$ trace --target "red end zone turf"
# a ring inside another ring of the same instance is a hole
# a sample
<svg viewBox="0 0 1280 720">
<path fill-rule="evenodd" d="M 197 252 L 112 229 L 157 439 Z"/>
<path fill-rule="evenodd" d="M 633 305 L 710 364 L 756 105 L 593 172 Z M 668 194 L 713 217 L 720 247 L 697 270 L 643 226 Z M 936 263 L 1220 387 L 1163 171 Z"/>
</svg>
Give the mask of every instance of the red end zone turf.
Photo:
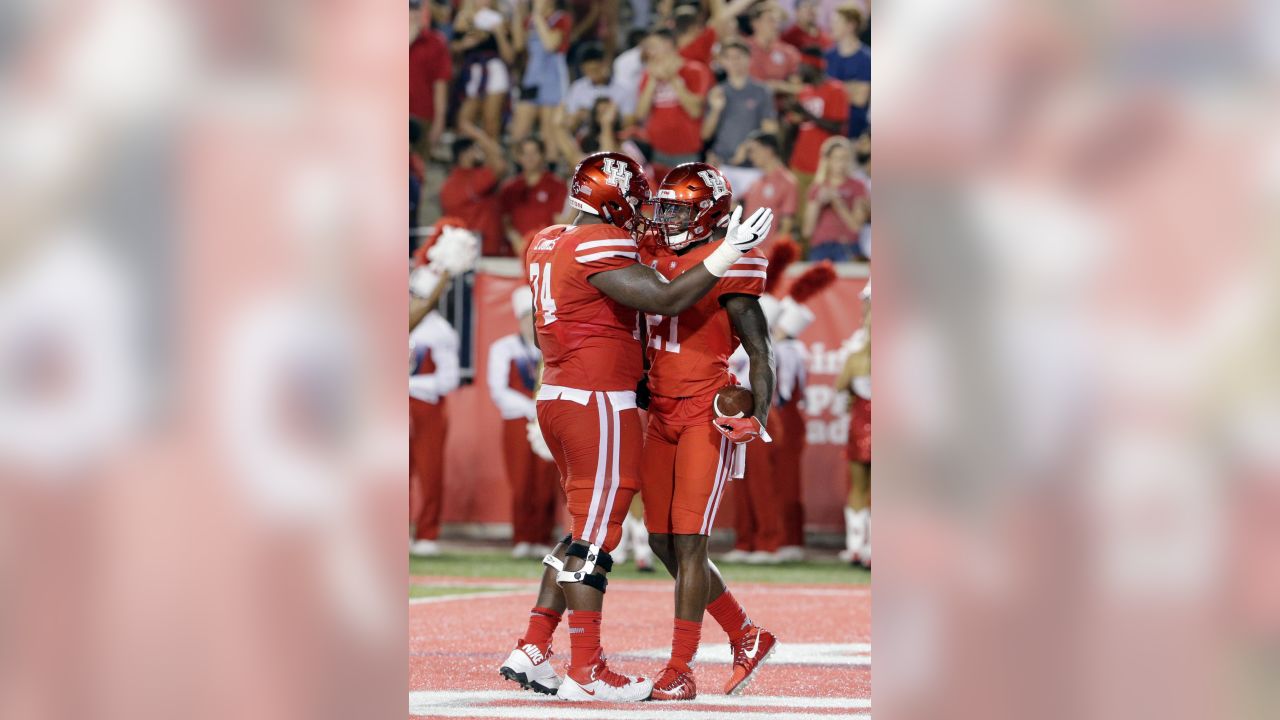
<svg viewBox="0 0 1280 720">
<path fill-rule="evenodd" d="M 692 702 L 654 702 L 620 705 L 570 703 L 528 692 L 501 678 L 496 670 L 524 628 L 537 585 L 531 582 L 448 578 L 414 578 L 414 585 L 454 584 L 484 586 L 487 594 L 428 598 L 412 603 L 409 610 L 410 656 L 410 718 L 592 718 L 637 720 L 675 718 L 694 720 L 767 715 L 770 720 L 800 720 L 823 717 L 870 718 L 870 588 L 865 586 L 833 585 L 738 584 L 731 587 L 754 620 L 779 636 L 779 646 L 743 695 L 728 698 L 720 692 L 731 670 L 726 636 L 709 615 L 704 620 L 703 641 L 694 665 L 700 695 Z M 670 581 L 611 581 L 606 599 L 603 644 L 611 665 L 622 672 L 653 677 L 661 671 L 670 649 L 673 599 Z M 568 655 L 567 623 L 562 623 L 555 636 L 553 664 L 562 672 Z"/>
</svg>

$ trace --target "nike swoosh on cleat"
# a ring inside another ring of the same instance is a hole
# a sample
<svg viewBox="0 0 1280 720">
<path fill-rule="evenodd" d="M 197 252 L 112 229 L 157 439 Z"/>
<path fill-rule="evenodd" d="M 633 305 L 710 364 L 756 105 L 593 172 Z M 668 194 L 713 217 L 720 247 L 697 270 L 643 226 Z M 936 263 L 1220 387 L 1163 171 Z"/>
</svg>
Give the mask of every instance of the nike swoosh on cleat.
<svg viewBox="0 0 1280 720">
<path fill-rule="evenodd" d="M 759 642 L 760 638 L 760 633 L 757 633 L 755 637 L 753 647 L 749 652 L 745 651 L 744 652 L 748 659 L 754 659 L 758 651 Z"/>
<path fill-rule="evenodd" d="M 589 690 L 585 688 L 580 686 L 580 689 L 585 693 L 591 696 L 595 696 L 596 695 L 595 691 Z"/>
</svg>

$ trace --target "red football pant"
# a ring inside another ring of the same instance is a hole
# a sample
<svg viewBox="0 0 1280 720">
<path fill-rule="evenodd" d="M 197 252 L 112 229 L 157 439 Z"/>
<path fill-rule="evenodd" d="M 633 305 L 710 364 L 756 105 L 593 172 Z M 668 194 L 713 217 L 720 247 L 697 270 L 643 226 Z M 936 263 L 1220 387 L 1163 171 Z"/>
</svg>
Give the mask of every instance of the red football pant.
<svg viewBox="0 0 1280 720">
<path fill-rule="evenodd" d="M 543 460 L 534 454 L 528 440 L 527 429 L 528 421 L 523 418 L 503 420 L 503 447 L 504 461 L 511 492 L 511 519 L 514 543 L 548 544 L 554 527 L 557 498 L 558 472 L 554 464 Z"/>
<path fill-rule="evenodd" d="M 621 537 L 623 521 L 639 486 L 639 464 L 643 438 L 639 413 L 633 398 L 626 402 L 620 398 L 631 393 L 592 392 L 586 406 L 567 399 L 542 400 L 537 402 L 537 413 L 541 429 L 558 467 L 572 525 L 573 537 L 601 547 L 606 551 L 614 549 Z"/>
<path fill-rule="evenodd" d="M 804 526 L 804 513 L 802 497 L 802 459 L 806 444 L 806 423 L 798 403 L 793 401 L 776 409 L 782 428 L 781 437 L 775 438 L 774 463 L 774 473 L 776 480 L 776 493 L 781 512 L 782 528 L 782 545 L 801 546 L 805 545 Z"/>
<path fill-rule="evenodd" d="M 434 540 L 438 538 L 443 495 L 443 471 L 445 436 L 447 431 L 447 422 L 443 400 L 437 404 L 428 403 L 414 398 L 409 398 L 410 422 L 410 498 L 411 520 L 415 525 L 415 539 L 425 539 Z"/>
<path fill-rule="evenodd" d="M 650 533 L 710 535 L 729 477 L 734 447 L 712 424 L 710 418 L 692 425 L 668 425 L 651 404 L 641 467 L 641 489 L 644 507 L 645 524 Z"/>
<path fill-rule="evenodd" d="M 781 439 L 783 428 L 776 411 L 771 411 L 766 427 L 774 442 L 765 444 L 760 438 L 747 443 L 745 473 L 743 478 L 734 483 L 735 509 L 735 549 L 747 551 L 776 551 L 782 544 L 782 514 L 774 484 L 775 480 L 776 447 Z"/>
</svg>

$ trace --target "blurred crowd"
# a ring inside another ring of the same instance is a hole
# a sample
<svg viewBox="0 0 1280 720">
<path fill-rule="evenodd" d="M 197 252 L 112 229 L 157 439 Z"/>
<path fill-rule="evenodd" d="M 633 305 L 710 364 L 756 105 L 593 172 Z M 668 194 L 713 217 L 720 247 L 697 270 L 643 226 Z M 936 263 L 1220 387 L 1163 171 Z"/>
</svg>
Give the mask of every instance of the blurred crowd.
<svg viewBox="0 0 1280 720">
<path fill-rule="evenodd" d="M 459 219 L 481 237 L 484 256 L 521 256 L 526 238 L 550 224 L 568 221 L 566 178 L 585 153 L 607 150 L 626 152 L 644 165 L 654 186 L 671 167 L 698 159 L 720 166 L 747 212 L 768 205 L 777 215 L 772 238 L 791 236 L 808 260 L 865 261 L 870 259 L 870 13 L 863 1 L 808 0 L 410 0 L 410 251 L 441 214 Z"/>
</svg>

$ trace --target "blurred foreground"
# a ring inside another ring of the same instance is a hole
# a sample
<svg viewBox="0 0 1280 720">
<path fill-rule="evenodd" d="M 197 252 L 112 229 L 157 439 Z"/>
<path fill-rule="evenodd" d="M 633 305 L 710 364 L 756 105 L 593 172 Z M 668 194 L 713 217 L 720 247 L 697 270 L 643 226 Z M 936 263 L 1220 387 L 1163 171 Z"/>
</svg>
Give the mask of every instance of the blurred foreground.
<svg viewBox="0 0 1280 720">
<path fill-rule="evenodd" d="M 1012 3 L 881 3 L 876 16 L 879 58 L 873 103 L 879 173 L 876 193 L 880 343 L 876 349 L 877 449 L 876 702 L 880 718 L 1133 718 L 1276 717 L 1280 711 L 1275 659 L 1280 640 L 1280 576 L 1276 576 L 1280 501 L 1280 283 L 1276 283 L 1280 171 L 1275 4 L 1224 2 Z"/>
<path fill-rule="evenodd" d="M 404 509 L 405 501 L 403 182 L 405 136 L 404 7 L 361 3 L 168 3 L 149 0 L 6 2 L 0 16 L 0 479 L 0 718 L 336 718 L 404 716 Z"/>
<path fill-rule="evenodd" d="M 403 190 L 406 111 L 402 8 L 360 2 L 163 4 L 155 0 L 9 3 L 0 14 L 0 557 L 0 718 L 403 718 L 406 642 Z M 1276 195 L 1280 188 L 1274 3 L 938 3 L 915 0 L 878 7 L 875 100 L 880 306 L 876 612 L 877 715 L 882 718 L 1094 718 L 1277 717 L 1276 658 L 1279 635 L 1280 431 Z"/>
</svg>

